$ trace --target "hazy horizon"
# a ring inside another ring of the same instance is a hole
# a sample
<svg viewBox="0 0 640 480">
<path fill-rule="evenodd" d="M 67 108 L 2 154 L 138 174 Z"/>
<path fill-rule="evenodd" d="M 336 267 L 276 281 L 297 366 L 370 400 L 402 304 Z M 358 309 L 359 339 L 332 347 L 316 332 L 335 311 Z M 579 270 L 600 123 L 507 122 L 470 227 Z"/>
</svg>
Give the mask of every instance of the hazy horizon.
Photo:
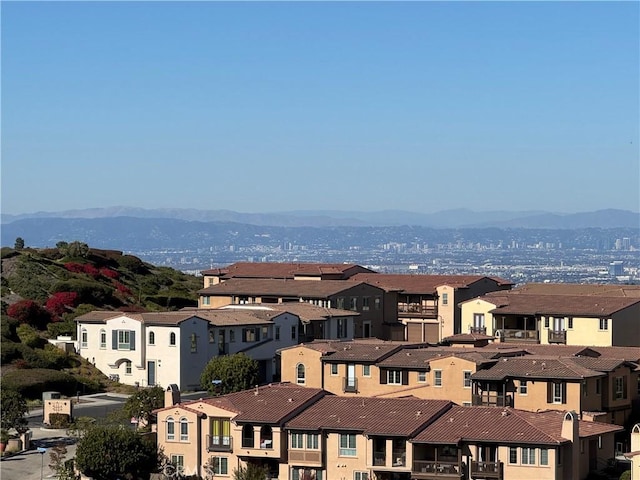
<svg viewBox="0 0 640 480">
<path fill-rule="evenodd" d="M 398 211 L 429 213 L 451 210 L 575 213 L 614 209 L 636 212 L 640 209 L 640 39 L 639 2 L 2 2 L 2 213 L 48 212 L 130 205 L 145 209 L 175 208 L 255 213 L 300 211 Z"/>
</svg>

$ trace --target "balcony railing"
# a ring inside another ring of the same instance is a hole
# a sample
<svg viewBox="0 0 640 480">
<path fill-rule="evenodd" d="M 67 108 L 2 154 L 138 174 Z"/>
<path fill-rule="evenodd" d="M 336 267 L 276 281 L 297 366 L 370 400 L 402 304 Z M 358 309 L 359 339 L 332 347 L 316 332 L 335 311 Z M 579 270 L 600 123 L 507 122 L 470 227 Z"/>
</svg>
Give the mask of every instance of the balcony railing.
<svg viewBox="0 0 640 480">
<path fill-rule="evenodd" d="M 479 334 L 486 335 L 486 328 L 485 326 L 481 327 L 477 326 L 471 326 L 470 329 L 470 333 L 473 334 Z"/>
<path fill-rule="evenodd" d="M 322 452 L 319 450 L 290 449 L 289 449 L 288 452 L 288 460 L 290 464 L 317 466 L 322 466 Z"/>
<path fill-rule="evenodd" d="M 453 476 L 457 478 L 460 478 L 463 472 L 462 465 L 457 462 L 429 461 L 422 460 L 414 460 L 413 465 L 412 472 L 418 474 L 422 473 L 436 475 L 449 476 Z"/>
<path fill-rule="evenodd" d="M 548 335 L 548 342 L 551 343 L 555 343 L 566 344 L 566 330 L 557 331 L 551 330 L 549 330 Z"/>
<path fill-rule="evenodd" d="M 539 342 L 539 331 L 537 330 L 506 329 L 501 329 L 500 333 L 502 337 L 502 341 L 511 342 Z"/>
<path fill-rule="evenodd" d="M 438 309 L 434 306 L 427 306 L 419 304 L 403 304 L 398 304 L 398 314 L 409 314 L 435 318 L 437 317 Z"/>
<path fill-rule="evenodd" d="M 470 465 L 471 471 L 471 476 L 475 479 L 496 479 L 503 480 L 503 462 L 491 462 L 475 461 L 471 461 Z"/>
<path fill-rule="evenodd" d="M 503 395 L 490 392 L 487 392 L 483 394 L 472 394 L 472 406 L 487 406 L 508 407 L 512 407 L 512 397 L 509 395 Z"/>
<path fill-rule="evenodd" d="M 393 458 L 392 466 L 395 467 L 404 467 L 406 464 L 406 452 L 403 448 L 403 450 L 393 450 L 392 453 L 392 460 Z"/>
<path fill-rule="evenodd" d="M 215 451 L 220 452 L 224 451 L 229 452 L 233 450 L 232 446 L 233 444 L 233 438 L 229 436 L 219 436 L 207 435 L 207 451 L 210 452 Z"/>
<path fill-rule="evenodd" d="M 343 392 L 350 392 L 354 393 L 357 392 L 357 378 L 353 377 L 344 377 L 343 380 Z"/>
</svg>

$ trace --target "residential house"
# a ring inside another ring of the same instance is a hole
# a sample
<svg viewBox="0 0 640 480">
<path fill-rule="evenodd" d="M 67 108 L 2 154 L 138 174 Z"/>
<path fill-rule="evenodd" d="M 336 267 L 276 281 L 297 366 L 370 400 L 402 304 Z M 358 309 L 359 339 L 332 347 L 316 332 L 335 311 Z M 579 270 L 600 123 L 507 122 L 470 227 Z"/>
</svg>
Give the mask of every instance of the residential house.
<svg viewBox="0 0 640 480">
<path fill-rule="evenodd" d="M 483 295 L 489 292 L 508 290 L 514 285 L 510 282 L 500 278 L 475 275 L 435 275 L 413 274 L 384 274 L 358 273 L 348 279 L 354 282 L 364 282 L 380 287 L 390 294 L 394 292 L 397 296 L 397 319 L 406 326 L 404 340 L 415 342 L 439 343 L 444 338 L 461 332 L 461 311 L 459 305 L 463 301 Z M 476 333 L 487 333 L 482 330 Z"/>
<path fill-rule="evenodd" d="M 413 461 L 409 440 L 436 418 L 451 408 L 452 403 L 444 400 L 396 399 L 386 399 L 359 397 L 349 398 L 327 395 L 293 418 L 285 426 L 289 438 L 288 459 L 289 474 L 287 478 L 291 480 L 316 479 L 345 479 L 366 480 L 374 478 L 380 480 L 410 480 Z"/>
<path fill-rule="evenodd" d="M 176 312 L 127 313 L 108 311 L 95 311 L 76 317 L 79 345 L 79 354 L 91 362 L 103 373 L 125 384 L 143 386 L 176 384 L 183 389 L 200 389 L 200 374 L 210 359 L 216 356 L 243 352 L 258 361 L 261 381 L 269 381 L 278 375 L 275 354 L 278 349 L 298 343 L 297 331 L 300 320 L 295 314 L 284 311 L 185 310 Z"/>
<path fill-rule="evenodd" d="M 454 406 L 411 439 L 413 452 L 412 480 L 443 480 L 447 478 L 460 478 L 476 480 L 581 480 L 605 469 L 609 461 L 614 455 L 614 433 L 621 431 L 622 427 L 596 422 L 581 421 L 574 411 L 553 411 L 531 412 L 508 408 Z"/>
<path fill-rule="evenodd" d="M 497 337 L 497 341 L 508 343 L 527 343 L 612 346 L 640 346 L 640 329 L 637 321 L 640 316 L 640 297 L 588 295 L 572 295 L 501 292 L 494 292 L 461 303 L 463 329 L 467 332 L 482 329 L 485 334 Z"/>
<path fill-rule="evenodd" d="M 389 337 L 400 325 L 397 321 L 397 313 L 394 308 L 391 312 L 385 310 L 385 301 L 384 290 L 362 282 L 356 283 L 339 280 L 293 280 L 232 278 L 221 283 L 209 286 L 199 291 L 199 308 L 219 308 L 219 307 L 232 304 L 279 304 L 297 302 L 304 302 L 319 306 L 353 311 L 360 314 L 354 317 L 355 326 L 354 337 Z"/>
<path fill-rule="evenodd" d="M 155 411 L 157 422 L 156 428 L 158 445 L 183 475 L 200 475 L 213 474 L 214 478 L 231 478 L 234 470 L 250 463 L 266 467 L 272 478 L 286 478 L 288 445 L 286 433 L 283 428 L 285 422 L 326 394 L 320 389 L 305 388 L 289 384 L 270 384 L 253 389 L 221 396 L 168 405 Z M 282 470 L 284 475 L 279 476 Z"/>
<path fill-rule="evenodd" d="M 624 453 L 624 457 L 630 461 L 630 466 L 631 476 L 630 480 L 640 480 L 640 424 L 636 424 L 631 428 L 630 447 L 630 452 Z"/>
</svg>

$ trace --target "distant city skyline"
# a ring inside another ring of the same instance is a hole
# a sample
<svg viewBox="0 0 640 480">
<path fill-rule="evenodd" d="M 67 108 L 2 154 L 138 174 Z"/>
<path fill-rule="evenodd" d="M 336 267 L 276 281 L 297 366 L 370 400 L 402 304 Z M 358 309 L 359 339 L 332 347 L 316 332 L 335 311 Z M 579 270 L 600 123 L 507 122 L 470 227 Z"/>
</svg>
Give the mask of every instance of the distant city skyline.
<svg viewBox="0 0 640 480">
<path fill-rule="evenodd" d="M 613 208 L 637 212 L 640 208 L 640 40 L 639 2 L 424 2 L 2 2 L 2 213 L 13 214 L 121 206 L 146 208 L 187 208 L 255 213 L 307 210 L 438 212 L 442 210 L 584 212 Z"/>
</svg>

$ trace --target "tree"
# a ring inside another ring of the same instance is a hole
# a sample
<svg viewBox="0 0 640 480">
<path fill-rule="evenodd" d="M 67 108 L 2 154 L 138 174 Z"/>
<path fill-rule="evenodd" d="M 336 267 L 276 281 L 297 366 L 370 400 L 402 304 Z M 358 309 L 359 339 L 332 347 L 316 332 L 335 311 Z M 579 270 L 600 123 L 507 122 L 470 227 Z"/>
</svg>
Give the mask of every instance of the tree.
<svg viewBox="0 0 640 480">
<path fill-rule="evenodd" d="M 18 250 L 23 250 L 25 246 L 25 242 L 23 238 L 19 237 L 17 237 L 15 241 L 14 249 L 20 251 Z"/>
<path fill-rule="evenodd" d="M 152 410 L 160 408 L 164 405 L 164 390 L 158 386 L 153 387 L 141 389 L 127 399 L 122 409 L 127 418 L 132 417 L 138 419 L 139 425 L 148 425 Z"/>
<path fill-rule="evenodd" d="M 234 469 L 233 474 L 233 480 L 267 480 L 269 471 L 268 467 L 255 464 L 249 462 L 245 467 L 241 467 Z"/>
<path fill-rule="evenodd" d="M 201 387 L 213 393 L 225 394 L 248 389 L 257 384 L 258 378 L 258 363 L 244 353 L 238 353 L 227 356 L 220 356 L 212 358 L 205 367 L 201 375 Z M 213 380 L 221 381 L 218 385 L 214 385 Z"/>
<path fill-rule="evenodd" d="M 157 471 L 159 466 L 159 457 L 158 450 L 154 442 L 127 428 L 120 426 L 96 426 L 88 430 L 78 443 L 76 453 L 76 465 L 81 473 L 97 480 L 136 480 L 149 477 L 149 474 Z"/>
<path fill-rule="evenodd" d="M 86 258 L 89 254 L 90 250 L 87 244 L 79 241 L 75 241 L 68 244 L 66 248 L 66 253 L 68 257 L 77 258 Z"/>
<path fill-rule="evenodd" d="M 0 428 L 7 431 L 13 428 L 20 433 L 27 430 L 27 421 L 25 416 L 28 412 L 28 407 L 25 398 L 16 391 L 12 389 L 3 386 L 0 396 L 0 409 L 2 413 L 0 420 Z"/>
</svg>

